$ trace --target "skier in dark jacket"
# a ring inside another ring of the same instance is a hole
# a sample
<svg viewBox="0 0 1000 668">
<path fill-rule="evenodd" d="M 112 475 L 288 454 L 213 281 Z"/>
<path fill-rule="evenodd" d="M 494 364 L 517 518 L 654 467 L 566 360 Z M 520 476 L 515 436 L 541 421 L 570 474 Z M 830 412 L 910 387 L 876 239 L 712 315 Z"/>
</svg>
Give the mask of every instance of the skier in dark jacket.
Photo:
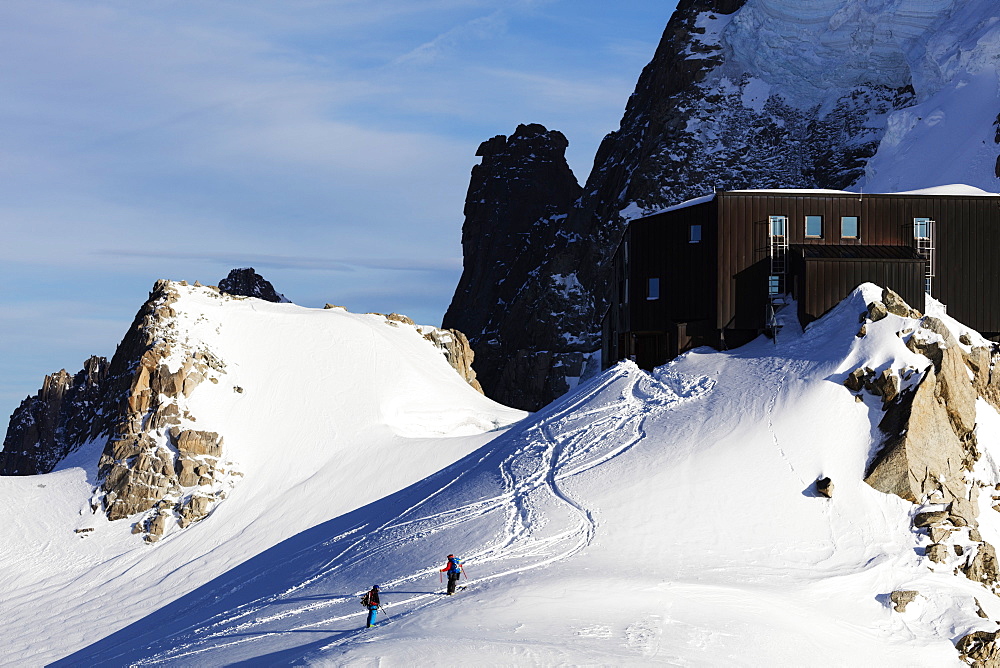
<svg viewBox="0 0 1000 668">
<path fill-rule="evenodd" d="M 374 626 L 380 601 L 379 594 L 380 589 L 378 585 L 373 585 L 372 589 L 362 598 L 362 603 L 369 611 L 367 621 L 367 628 Z"/>
<path fill-rule="evenodd" d="M 448 562 L 444 568 L 440 569 L 440 572 L 447 572 L 448 578 L 447 594 L 452 596 L 455 592 L 456 585 L 462 574 L 462 564 L 461 560 L 451 553 L 447 558 Z"/>
</svg>

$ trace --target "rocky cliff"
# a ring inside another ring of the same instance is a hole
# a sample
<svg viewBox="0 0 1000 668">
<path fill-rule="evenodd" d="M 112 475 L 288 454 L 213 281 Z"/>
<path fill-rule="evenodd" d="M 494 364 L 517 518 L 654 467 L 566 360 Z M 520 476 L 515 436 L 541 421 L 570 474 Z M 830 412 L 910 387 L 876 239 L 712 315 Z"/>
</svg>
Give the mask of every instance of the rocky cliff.
<svg viewBox="0 0 1000 668">
<path fill-rule="evenodd" d="M 896 495 L 913 504 L 911 529 L 924 539 L 923 555 L 932 570 L 960 574 L 982 584 L 994 593 L 1000 593 L 1000 571 L 995 546 L 984 540 L 979 529 L 981 521 L 994 522 L 980 513 L 1000 512 L 1000 482 L 986 472 L 993 469 L 979 466 L 982 455 L 977 436 L 977 401 L 982 400 L 1000 411 L 1000 347 L 969 331 L 957 336 L 942 319 L 919 314 L 887 289 L 881 302 L 871 302 L 867 311 L 860 314 L 864 329 L 857 335 L 864 336 L 868 327 L 892 314 L 905 318 L 920 318 L 896 332 L 909 349 L 929 359 L 925 369 L 909 368 L 901 373 L 888 367 L 879 373 L 864 367 L 851 371 L 844 383 L 860 400 L 865 392 L 881 396 L 884 413 L 877 427 L 880 435 L 865 474 L 865 483 L 882 492 Z M 1000 650 L 995 633 L 976 632 L 958 640 L 957 646 L 964 660 L 977 667 L 994 666 Z M 916 597 L 920 591 L 897 591 L 894 596 Z"/>
<path fill-rule="evenodd" d="M 469 340 L 476 353 L 478 373 L 488 395 L 504 404 L 533 410 L 539 407 L 534 396 L 559 396 L 565 387 L 546 387 L 547 370 L 555 364 L 569 365 L 578 376 L 591 342 L 584 341 L 582 347 L 574 346 L 576 317 L 561 323 L 550 317 L 539 317 L 532 309 L 545 302 L 548 289 L 578 291 L 573 267 L 558 275 L 548 274 L 549 284 L 532 280 L 539 272 L 538 248 L 559 248 L 567 213 L 582 191 L 565 158 L 566 138 L 559 132 L 534 124 L 518 126 L 509 138 L 501 134 L 483 143 L 477 152 L 483 163 L 474 167 L 465 206 L 463 233 L 464 270 L 442 327 L 472 333 Z M 547 358 L 541 350 L 561 351 Z M 497 310 L 490 305 L 505 305 Z M 524 386 L 525 381 L 539 385 Z"/>
<path fill-rule="evenodd" d="M 998 147 L 993 100 L 999 91 L 994 67 L 1000 50 L 1000 31 L 989 3 L 943 0 L 930 6 L 913 2 L 826 0 L 805 6 L 790 0 L 681 0 L 626 106 L 620 127 L 602 142 L 582 195 L 567 207 L 553 197 L 550 223 L 516 247 L 494 243 L 470 208 L 503 210 L 503 201 L 480 197 L 479 176 L 474 170 L 463 235 L 467 266 L 445 323 L 459 322 L 484 362 L 478 371 L 487 394 L 511 405 L 535 410 L 568 389 L 585 370 L 582 361 L 599 349 L 599 326 L 605 307 L 606 265 L 629 219 L 719 189 L 797 187 L 848 188 L 888 191 L 964 182 L 990 191 L 997 190 Z M 515 262 L 527 268 L 512 275 L 472 268 L 511 267 Z M 926 155 L 954 156 L 931 167 Z M 505 294 L 498 294 L 492 285 L 502 278 Z"/>
<path fill-rule="evenodd" d="M 0 454 L 0 475 L 28 475 L 50 471 L 61 460 L 82 444 L 106 431 L 106 421 L 103 410 L 103 395 L 101 389 L 108 375 L 108 361 L 101 357 L 92 357 L 85 362 L 82 370 L 73 376 L 64 369 L 45 377 L 41 388 L 36 396 L 26 398 L 12 414 Z"/>
</svg>

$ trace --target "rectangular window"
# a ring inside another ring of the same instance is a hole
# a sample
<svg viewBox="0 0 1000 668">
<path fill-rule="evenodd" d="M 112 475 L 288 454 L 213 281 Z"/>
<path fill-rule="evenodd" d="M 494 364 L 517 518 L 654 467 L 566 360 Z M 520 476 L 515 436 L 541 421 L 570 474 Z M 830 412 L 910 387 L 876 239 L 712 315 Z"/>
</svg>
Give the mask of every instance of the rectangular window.
<svg viewBox="0 0 1000 668">
<path fill-rule="evenodd" d="M 822 216 L 814 215 L 807 215 L 805 218 L 805 237 L 818 238 L 822 237 Z"/>
<path fill-rule="evenodd" d="M 660 295 L 660 278 L 649 278 L 647 286 L 647 300 L 658 300 Z"/>
<path fill-rule="evenodd" d="M 841 219 L 841 238 L 858 238 L 859 220 L 857 216 L 843 216 Z"/>
<path fill-rule="evenodd" d="M 702 238 L 702 233 L 701 229 L 703 227 L 699 224 L 691 224 L 689 227 L 689 243 L 700 243 Z"/>
<path fill-rule="evenodd" d="M 785 236 L 786 232 L 787 216 L 777 216 L 773 215 L 769 216 L 770 236 Z"/>
<path fill-rule="evenodd" d="M 781 276 L 779 275 L 772 274 L 768 276 L 768 293 L 771 297 L 777 295 L 781 293 Z"/>
<path fill-rule="evenodd" d="M 930 239 L 930 218 L 914 218 L 914 239 Z"/>
</svg>

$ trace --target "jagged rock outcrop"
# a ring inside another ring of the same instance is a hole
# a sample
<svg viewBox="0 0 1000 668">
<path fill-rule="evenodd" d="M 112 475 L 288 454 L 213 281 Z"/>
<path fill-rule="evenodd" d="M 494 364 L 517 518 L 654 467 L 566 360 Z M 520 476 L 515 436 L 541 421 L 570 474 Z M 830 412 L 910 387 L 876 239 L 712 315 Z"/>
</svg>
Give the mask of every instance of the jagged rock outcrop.
<svg viewBox="0 0 1000 668">
<path fill-rule="evenodd" d="M 477 378 L 477 372 L 473 370 L 474 352 L 468 340 L 462 332 L 454 329 L 442 329 L 427 327 L 420 328 L 420 330 L 424 337 L 436 347 L 441 350 L 449 364 L 475 389 L 482 394 L 483 390 Z"/>
<path fill-rule="evenodd" d="M 225 372 L 225 364 L 206 347 L 191 344 L 178 332 L 174 308 L 180 284 L 158 281 L 110 361 L 95 356 L 85 363 L 84 370 L 72 377 L 64 371 L 47 377 L 38 396 L 25 400 L 12 418 L 0 457 L 0 473 L 5 475 L 47 473 L 70 452 L 91 440 L 103 440 L 105 444 L 98 465 L 98 487 L 92 500 L 94 511 L 101 507 L 111 521 L 147 514 L 136 521 L 135 531 L 153 542 L 176 524 L 183 527 L 211 512 L 211 505 L 194 497 L 220 500 L 240 475 L 224 457 L 222 437 L 213 432 L 193 429 L 190 425 L 198 419 L 188 411 L 187 400 L 203 381 L 217 382 Z M 205 288 L 208 294 L 224 299 L 216 288 Z"/>
<path fill-rule="evenodd" d="M 276 303 L 286 303 L 290 301 L 284 295 L 277 293 L 272 284 L 256 272 L 252 267 L 232 269 L 227 276 L 219 282 L 218 287 L 223 293 L 236 296 L 253 297 Z"/>
<path fill-rule="evenodd" d="M 928 152 L 918 135 L 940 132 L 924 119 L 946 105 L 927 101 L 963 85 L 964 71 L 994 71 L 997 45 L 992 13 L 969 9 L 961 17 L 948 1 L 926 10 L 909 3 L 851 1 L 822 3 L 807 10 L 792 0 L 681 0 L 626 106 L 621 126 L 602 141 L 582 194 L 566 208 L 559 208 L 517 248 L 516 261 L 528 270 L 508 271 L 515 255 L 468 211 L 463 237 L 467 268 L 444 326 L 464 330 L 476 351 L 485 393 L 505 403 L 533 411 L 569 388 L 600 344 L 600 323 L 607 305 L 608 263 L 629 218 L 721 189 L 760 188 L 846 188 L 853 185 L 883 192 L 950 183 L 967 183 L 995 191 L 993 126 L 963 134 L 964 149 L 982 159 L 955 162 L 955 173 L 934 173 L 934 183 L 912 182 L 914 171 L 895 157 L 897 151 L 912 151 L 914 161 Z M 506 191 L 498 186 L 499 197 L 476 188 L 479 177 L 475 172 L 469 200 L 476 210 L 503 209 Z M 524 188 L 525 170 L 511 170 L 511 187 Z M 948 20 L 951 32 L 935 33 Z M 968 42 L 953 37 L 969 34 Z"/>
<path fill-rule="evenodd" d="M 187 410 L 187 400 L 200 384 L 206 381 L 218 382 L 225 373 L 225 363 L 205 347 L 193 347 L 181 340 L 173 307 L 179 296 L 175 284 L 159 280 L 112 358 L 108 388 L 109 413 L 117 418 L 111 428 L 108 442 L 100 459 L 98 473 L 101 484 L 94 503 L 101 502 L 109 520 L 125 519 L 141 513 L 150 513 L 137 521 L 137 526 L 146 531 L 148 541 L 155 542 L 175 523 L 183 528 L 210 511 L 203 501 L 192 503 L 193 496 L 223 499 L 235 473 L 223 458 L 223 439 L 218 433 L 184 428 L 198 419 Z M 212 294 L 225 298 L 216 290 Z"/>
<path fill-rule="evenodd" d="M 894 605 L 894 610 L 901 613 L 905 611 L 907 605 L 914 600 L 919 594 L 919 592 L 914 590 L 899 590 L 891 592 L 890 596 L 890 600 Z"/>
<path fill-rule="evenodd" d="M 102 402 L 102 386 L 106 381 L 109 365 L 104 357 L 91 357 L 85 362 L 82 370 L 73 376 L 63 370 L 45 377 L 42 387 L 36 396 L 26 398 L 12 415 L 0 454 L 0 475 L 32 475 L 50 472 L 56 464 L 79 446 L 103 432 L 105 427 L 103 416 L 97 409 Z"/>
<path fill-rule="evenodd" d="M 546 300 L 547 290 L 579 291 L 574 267 L 546 278 L 554 283 L 536 286 L 531 278 L 539 269 L 538 243 L 551 248 L 573 203 L 582 191 L 565 158 L 566 138 L 560 133 L 536 124 L 518 126 L 510 137 L 499 135 L 483 143 L 477 152 L 483 163 L 474 167 L 466 201 L 462 240 L 464 257 L 463 273 L 441 327 L 466 332 L 476 354 L 478 375 L 488 395 L 504 404 L 523 408 L 538 409 L 534 388 L 526 392 L 519 382 L 527 377 L 540 378 L 543 384 L 547 373 L 524 368 L 525 361 L 541 349 L 557 349 L 565 353 L 563 363 L 580 367 L 583 360 L 582 350 L 593 349 L 590 340 L 575 350 L 563 336 L 573 331 L 577 318 L 560 327 L 553 319 L 562 308 L 559 299 Z M 562 385 L 548 393 L 556 397 L 566 389 Z M 493 306 L 507 303 L 511 308 L 497 312 Z M 532 368 L 539 360 L 527 361 Z"/>
<path fill-rule="evenodd" d="M 931 542 L 924 547 L 924 555 L 931 562 L 944 565 L 952 564 L 958 572 L 994 591 L 1000 586 L 1000 569 L 994 547 L 983 540 L 978 530 L 980 488 L 984 485 L 971 474 L 980 455 L 975 431 L 977 388 L 989 382 L 975 379 L 991 372 L 985 354 L 968 355 L 945 324 L 938 318 L 922 317 L 919 327 L 909 333 L 906 346 L 912 351 L 923 355 L 931 362 L 914 386 L 899 392 L 899 384 L 873 379 L 871 369 L 859 369 L 849 375 L 844 384 L 849 387 L 882 388 L 885 413 L 878 427 L 886 436 L 866 470 L 865 482 L 877 490 L 898 496 L 928 510 L 916 510 L 911 521 L 914 530 L 926 534 Z M 892 313 L 905 317 L 920 316 L 903 302 L 890 300 Z M 953 537 L 960 535 L 969 539 L 965 545 L 953 542 Z M 887 389 L 890 385 L 895 394 L 890 400 Z M 880 312 L 869 305 L 868 314 Z"/>
<path fill-rule="evenodd" d="M 959 652 L 962 660 L 969 665 L 978 668 L 1000 668 L 1000 646 L 997 641 L 997 632 L 976 631 L 961 638 L 956 644 L 956 648 Z"/>
</svg>

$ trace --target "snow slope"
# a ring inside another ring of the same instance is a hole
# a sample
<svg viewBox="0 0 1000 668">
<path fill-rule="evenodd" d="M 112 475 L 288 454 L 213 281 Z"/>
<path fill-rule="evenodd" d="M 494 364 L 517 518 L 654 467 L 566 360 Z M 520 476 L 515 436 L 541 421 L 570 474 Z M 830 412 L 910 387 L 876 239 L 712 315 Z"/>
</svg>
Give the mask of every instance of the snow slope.
<svg viewBox="0 0 1000 668">
<path fill-rule="evenodd" d="M 203 382 L 189 397 L 188 406 L 199 427 L 225 435 L 227 457 L 243 477 L 208 518 L 186 529 L 174 531 L 152 547 L 131 533 L 132 520 L 110 521 L 90 507 L 102 442 L 83 447 L 49 475 L 0 478 L 0 573 L 1 665 L 40 665 L 85 646 L 223 574 L 254 555 L 331 518 L 337 517 L 422 479 L 488 442 L 500 427 L 521 419 L 525 414 L 499 405 L 471 389 L 415 327 L 374 315 L 351 314 L 341 309 L 311 309 L 250 299 L 222 298 L 210 289 L 173 285 L 182 295 L 175 305 L 177 330 L 184 340 L 174 348 L 180 358 L 184 349 L 208 350 L 223 362 L 226 370 L 217 384 Z"/>
<path fill-rule="evenodd" d="M 947 666 L 960 664 L 953 642 L 974 629 L 994 630 L 997 624 L 976 614 L 979 603 L 993 619 L 1000 615 L 1000 598 L 922 555 L 929 538 L 909 529 L 916 506 L 862 483 L 882 412 L 875 396 L 858 403 L 841 382 L 860 363 L 875 369 L 928 366 L 926 358 L 908 351 L 896 333 L 917 323 L 892 315 L 869 325 L 867 337 L 855 338 L 858 313 L 881 293 L 868 284 L 803 333 L 789 320 L 775 343 L 765 338 L 726 354 L 699 348 L 650 375 L 624 362 L 452 464 L 400 490 L 291 536 L 118 632 L 70 655 L 55 665 L 289 665 L 488 665 L 503 664 Z M 995 483 L 1000 452 L 1000 417 L 984 402 L 979 408 L 980 477 Z M 470 588 L 446 598 L 435 573 L 450 551 L 465 558 Z M 382 584 L 391 618 L 366 631 L 358 598 L 374 582 Z M 1000 544 L 1000 515 L 989 509 L 987 496 L 980 522 L 984 540 Z M 922 592 L 903 614 L 893 611 L 887 596 L 899 588 Z M 812 483 L 827 475 L 836 486 L 831 500 L 815 494 Z M 96 568 L 80 576 L 93 582 L 106 577 Z M 316 472 L 329 488 L 326 469 Z M 966 329 L 948 320 L 958 335 Z"/>
</svg>

